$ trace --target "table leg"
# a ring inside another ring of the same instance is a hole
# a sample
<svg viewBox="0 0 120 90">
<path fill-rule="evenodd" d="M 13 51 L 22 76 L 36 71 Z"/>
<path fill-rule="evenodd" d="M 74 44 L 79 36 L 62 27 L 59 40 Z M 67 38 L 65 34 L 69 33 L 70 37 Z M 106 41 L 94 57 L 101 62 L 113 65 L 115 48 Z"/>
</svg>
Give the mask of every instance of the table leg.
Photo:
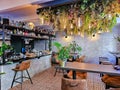
<svg viewBox="0 0 120 90">
<path fill-rule="evenodd" d="M 76 79 L 76 71 L 73 70 L 73 79 Z"/>
</svg>

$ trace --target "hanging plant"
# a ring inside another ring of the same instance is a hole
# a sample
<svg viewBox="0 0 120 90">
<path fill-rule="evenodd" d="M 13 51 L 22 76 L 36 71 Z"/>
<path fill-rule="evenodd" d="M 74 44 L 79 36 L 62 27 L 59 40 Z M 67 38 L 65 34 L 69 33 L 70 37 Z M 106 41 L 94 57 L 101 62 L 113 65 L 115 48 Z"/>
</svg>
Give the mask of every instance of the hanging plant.
<svg viewBox="0 0 120 90">
<path fill-rule="evenodd" d="M 105 33 L 108 29 L 111 30 L 116 23 L 116 18 L 120 12 L 120 5 L 117 0 L 81 0 L 76 3 L 67 5 L 60 6 L 52 8 L 53 7 L 49 8 L 41 9 L 40 11 L 40 15 L 38 16 L 43 17 L 43 18 L 45 22 L 46 23 L 51 25 L 51 22 L 54 27 L 54 29 L 63 30 L 63 32 L 66 28 L 68 34 L 73 30 L 72 32 L 75 34 L 77 34 L 79 30 L 82 34 L 86 34 L 85 33 L 89 35 L 95 33 L 99 32 L 99 30 L 105 31 Z M 80 22 L 78 18 L 80 18 L 81 22 L 82 22 L 80 26 L 78 23 L 79 22 Z M 108 15 L 111 15 L 112 18 L 110 19 L 109 20 Z"/>
</svg>

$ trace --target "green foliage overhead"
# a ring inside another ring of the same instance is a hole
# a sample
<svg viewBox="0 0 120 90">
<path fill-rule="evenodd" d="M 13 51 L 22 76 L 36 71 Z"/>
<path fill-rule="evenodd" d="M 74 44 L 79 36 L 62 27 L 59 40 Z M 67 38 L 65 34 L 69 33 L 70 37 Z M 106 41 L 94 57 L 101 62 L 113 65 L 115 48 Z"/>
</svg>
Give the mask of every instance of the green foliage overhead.
<svg viewBox="0 0 120 90">
<path fill-rule="evenodd" d="M 82 35 L 83 34 L 91 35 L 100 32 L 98 31 L 108 32 L 108 30 L 111 31 L 111 30 L 114 26 L 116 23 L 116 18 L 120 12 L 120 5 L 118 1 L 119 0 L 78 0 L 78 2 L 71 4 L 64 5 L 56 7 L 41 8 L 40 11 L 39 17 L 45 22 L 41 24 L 48 24 L 53 25 L 53 28 L 59 30 L 67 31 L 67 35 L 69 35 L 72 31 L 74 34 L 78 34 L 79 31 Z M 78 18 L 80 18 L 81 25 L 78 25 Z M 109 17 L 110 16 L 112 17 Z"/>
</svg>

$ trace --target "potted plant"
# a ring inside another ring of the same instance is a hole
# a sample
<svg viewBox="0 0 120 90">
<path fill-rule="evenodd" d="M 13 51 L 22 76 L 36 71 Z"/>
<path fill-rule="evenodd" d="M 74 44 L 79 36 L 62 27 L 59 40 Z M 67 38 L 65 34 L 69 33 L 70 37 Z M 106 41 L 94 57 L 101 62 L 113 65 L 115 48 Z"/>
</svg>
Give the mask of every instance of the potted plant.
<svg viewBox="0 0 120 90">
<path fill-rule="evenodd" d="M 13 46 L 8 45 L 4 42 L 3 42 L 1 47 L 0 48 L 0 56 L 1 56 L 3 60 L 3 64 L 5 64 L 5 51 L 9 49 L 10 50 L 14 49 L 11 47 Z"/>
<path fill-rule="evenodd" d="M 82 49 L 75 41 L 71 41 L 73 42 L 69 44 L 70 50 L 71 53 L 75 54 L 78 53 L 79 55 Z"/>
<path fill-rule="evenodd" d="M 63 46 L 58 42 L 53 42 L 53 45 L 57 48 L 58 52 L 58 60 L 60 61 L 60 65 L 63 66 L 65 65 L 65 63 L 69 57 L 70 55 L 70 47 L 68 46 Z"/>
</svg>

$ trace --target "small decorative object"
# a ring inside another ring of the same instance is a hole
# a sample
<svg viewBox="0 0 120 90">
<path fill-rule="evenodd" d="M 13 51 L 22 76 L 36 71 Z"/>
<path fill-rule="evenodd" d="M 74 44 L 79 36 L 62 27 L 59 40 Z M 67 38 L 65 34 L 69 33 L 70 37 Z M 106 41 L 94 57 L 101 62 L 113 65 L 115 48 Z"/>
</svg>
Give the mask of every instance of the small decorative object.
<svg viewBox="0 0 120 90">
<path fill-rule="evenodd" d="M 35 27 L 34 23 L 30 22 L 28 24 L 29 29 L 31 29 L 31 30 Z"/>
<path fill-rule="evenodd" d="M 115 64 L 114 69 L 119 70 L 120 70 L 120 65 L 116 65 Z"/>
</svg>

